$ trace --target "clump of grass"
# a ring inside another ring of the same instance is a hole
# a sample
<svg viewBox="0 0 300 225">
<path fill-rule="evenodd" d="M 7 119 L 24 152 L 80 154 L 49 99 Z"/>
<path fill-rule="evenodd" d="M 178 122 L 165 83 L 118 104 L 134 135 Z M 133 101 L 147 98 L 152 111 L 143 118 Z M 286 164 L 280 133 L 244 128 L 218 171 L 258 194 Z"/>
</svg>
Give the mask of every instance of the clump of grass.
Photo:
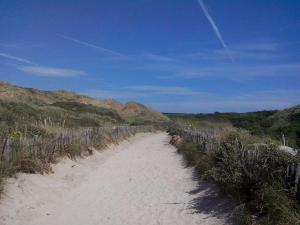
<svg viewBox="0 0 300 225">
<path fill-rule="evenodd" d="M 74 159 L 79 156 L 81 156 L 82 151 L 82 147 L 79 140 L 76 140 L 66 147 L 65 151 L 68 157 L 72 159 Z"/>
<path fill-rule="evenodd" d="M 195 172 L 197 173 L 198 177 L 202 176 L 204 172 L 211 168 L 212 166 L 213 161 L 212 160 L 205 152 L 204 146 L 198 145 L 195 144 L 189 141 L 183 140 L 177 147 L 178 154 L 179 153 L 183 155 L 186 166 L 191 166 L 195 168 Z"/>
<path fill-rule="evenodd" d="M 13 160 L 9 170 L 9 174 L 12 175 L 19 172 L 28 173 L 42 173 L 40 174 L 52 172 L 51 166 L 49 160 L 47 160 L 47 158 L 42 157 L 38 157 L 28 154 L 22 154 Z"/>
<path fill-rule="evenodd" d="M 36 173 L 40 171 L 41 171 L 39 164 L 35 158 L 30 156 L 21 156 L 23 157 L 19 157 L 13 161 L 11 168 L 11 173 L 23 172 L 26 173 Z"/>
</svg>

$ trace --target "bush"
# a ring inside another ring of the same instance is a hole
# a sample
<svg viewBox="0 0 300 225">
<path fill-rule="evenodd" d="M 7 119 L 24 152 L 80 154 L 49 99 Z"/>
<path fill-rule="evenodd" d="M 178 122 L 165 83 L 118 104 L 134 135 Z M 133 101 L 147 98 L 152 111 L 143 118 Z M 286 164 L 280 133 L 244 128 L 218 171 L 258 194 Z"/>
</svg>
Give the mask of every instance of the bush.
<svg viewBox="0 0 300 225">
<path fill-rule="evenodd" d="M 183 155 L 184 160 L 188 166 L 194 166 L 197 178 L 200 179 L 206 179 L 217 183 L 229 194 L 235 198 L 240 205 L 239 207 L 238 225 L 249 225 L 255 223 L 250 215 L 254 215 L 255 220 L 257 224 L 268 225 L 278 225 L 299 224 L 300 218 L 295 201 L 288 194 L 285 189 L 285 174 L 287 166 L 291 163 L 298 160 L 289 154 L 280 150 L 270 141 L 264 144 L 256 145 L 256 150 L 253 150 L 254 146 L 251 142 L 251 135 L 244 132 L 223 130 L 214 141 L 217 141 L 213 154 L 207 154 L 205 150 L 205 142 L 201 145 L 186 141 L 183 141 L 178 147 L 178 152 Z"/>
<path fill-rule="evenodd" d="M 284 190 L 283 190 L 281 185 L 272 184 L 272 185 L 265 184 L 257 191 L 256 195 L 258 204 L 260 207 L 260 215 L 261 213 L 260 223 L 264 225 L 295 225 L 300 224 L 295 202 L 289 198 Z"/>
</svg>

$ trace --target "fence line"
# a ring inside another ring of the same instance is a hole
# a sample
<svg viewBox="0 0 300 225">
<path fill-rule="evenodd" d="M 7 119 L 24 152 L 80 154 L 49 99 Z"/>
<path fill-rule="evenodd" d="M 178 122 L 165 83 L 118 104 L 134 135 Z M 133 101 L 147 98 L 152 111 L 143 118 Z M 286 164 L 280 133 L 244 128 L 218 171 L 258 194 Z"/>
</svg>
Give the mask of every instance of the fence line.
<svg viewBox="0 0 300 225">
<path fill-rule="evenodd" d="M 219 147 L 221 143 L 216 140 L 217 135 L 223 130 L 220 128 L 203 128 L 199 129 L 178 129 L 175 133 L 185 140 L 187 140 L 199 145 L 202 145 L 207 154 L 211 154 L 215 152 Z M 242 161 L 245 163 L 254 165 L 260 158 L 261 154 L 262 154 L 264 149 L 265 149 L 269 146 L 265 144 L 256 144 L 252 145 L 244 146 L 236 139 L 234 145 L 235 143 L 235 150 L 239 155 Z M 287 168 L 285 174 L 284 174 L 287 187 L 291 192 L 293 194 L 300 200 L 300 163 L 291 163 Z"/>
<path fill-rule="evenodd" d="M 46 157 L 52 155 L 58 154 L 59 155 L 64 153 L 71 145 L 75 143 L 79 145 L 83 148 L 92 146 L 103 147 L 110 143 L 118 142 L 119 141 L 137 133 L 144 132 L 151 132 L 157 129 L 153 126 L 149 125 L 147 126 L 127 126 L 105 127 L 90 128 L 72 129 L 67 129 L 57 133 L 51 135 L 51 136 L 42 138 L 38 137 L 29 139 L 30 138 L 11 139 L 7 138 L 0 140 L 0 161 L 4 164 L 5 168 L 10 166 L 14 159 L 21 155 L 31 155 L 39 157 Z"/>
</svg>

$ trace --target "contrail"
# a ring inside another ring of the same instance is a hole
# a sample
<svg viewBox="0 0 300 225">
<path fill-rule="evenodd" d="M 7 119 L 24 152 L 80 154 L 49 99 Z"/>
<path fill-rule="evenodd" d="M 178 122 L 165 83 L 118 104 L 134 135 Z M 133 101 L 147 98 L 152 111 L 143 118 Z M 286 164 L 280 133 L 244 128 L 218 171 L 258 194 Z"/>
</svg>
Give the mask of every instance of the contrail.
<svg viewBox="0 0 300 225">
<path fill-rule="evenodd" d="M 199 5 L 200 5 L 202 10 L 212 27 L 216 35 L 223 47 L 227 54 L 233 62 L 234 60 L 231 54 L 230 53 L 229 49 L 226 44 L 217 26 L 215 22 L 207 10 L 205 5 L 203 1 L 204 0 L 198 0 Z"/>
<path fill-rule="evenodd" d="M 33 65 L 34 63 L 30 61 L 29 60 L 14 56 L 10 55 L 9 55 L 5 53 L 0 52 L 0 56 L 10 59 L 20 62 L 29 64 Z"/>
<path fill-rule="evenodd" d="M 124 55 L 118 52 L 105 48 L 99 46 L 83 41 L 64 35 L 60 34 L 56 34 L 61 37 L 62 37 L 62 38 L 79 44 L 83 45 L 87 47 L 93 48 L 101 51 L 104 52 L 108 53 L 112 55 L 119 56 L 124 56 Z"/>
</svg>

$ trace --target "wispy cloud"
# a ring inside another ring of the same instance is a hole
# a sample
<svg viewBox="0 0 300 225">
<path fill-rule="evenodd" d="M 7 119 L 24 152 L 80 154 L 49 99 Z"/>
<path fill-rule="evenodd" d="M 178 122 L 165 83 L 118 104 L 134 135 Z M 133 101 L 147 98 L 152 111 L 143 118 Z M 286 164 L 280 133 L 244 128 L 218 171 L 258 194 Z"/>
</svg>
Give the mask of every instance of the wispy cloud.
<svg viewBox="0 0 300 225">
<path fill-rule="evenodd" d="M 57 35 L 66 40 L 68 40 L 81 45 L 94 49 L 99 50 L 102 52 L 106 53 L 113 56 L 123 57 L 124 56 L 123 54 L 116 51 L 114 51 L 110 49 L 105 48 L 94 44 L 88 43 L 90 42 L 83 41 L 76 39 L 75 38 L 60 34 L 57 34 Z"/>
<path fill-rule="evenodd" d="M 230 47 L 233 49 L 243 50 L 250 51 L 276 51 L 280 48 L 279 47 L 283 45 L 284 44 L 281 44 L 269 41 L 270 42 L 266 42 L 248 43 L 243 43 L 232 46 Z"/>
<path fill-rule="evenodd" d="M 18 66 L 17 69 L 26 73 L 32 74 L 37 76 L 54 77 L 71 77 L 83 75 L 87 75 L 86 74 L 84 71 L 71 69 L 61 68 L 50 67 L 34 66 Z"/>
<path fill-rule="evenodd" d="M 160 62 L 173 62 L 177 60 L 171 57 L 161 55 L 150 53 L 148 53 L 144 55 L 146 58 Z"/>
<path fill-rule="evenodd" d="M 108 87 L 103 87 L 96 90 L 89 90 L 83 93 L 83 94 L 91 96 L 98 98 L 113 98 L 122 101 L 141 101 L 145 102 L 151 100 L 155 96 L 160 97 L 157 99 L 167 98 L 171 96 L 175 98 L 175 97 L 196 96 L 194 97 L 200 96 L 204 96 L 207 94 L 204 92 L 199 92 L 187 87 L 169 86 L 165 86 L 143 85 L 138 85 L 134 86 L 128 86 L 116 88 Z"/>
<path fill-rule="evenodd" d="M 278 76 L 276 77 L 285 76 L 298 76 L 300 69 L 300 63 L 287 63 L 285 64 L 271 64 L 249 65 L 222 65 L 211 67 L 187 68 L 177 71 L 177 76 L 188 79 L 192 78 L 211 77 L 225 77 L 228 79 L 250 79 L 248 78 L 267 76 L 273 77 Z"/>
<path fill-rule="evenodd" d="M 126 87 L 126 89 L 137 92 L 148 92 L 154 94 L 159 94 L 178 95 L 196 95 L 201 94 L 200 92 L 192 90 L 192 89 L 184 87 L 172 86 L 160 86 L 144 85 L 141 85 L 137 86 L 130 86 Z"/>
<path fill-rule="evenodd" d="M 235 61 L 230 53 L 229 49 L 224 40 L 219 30 L 219 29 L 211 15 L 209 13 L 207 9 L 205 4 L 204 4 L 203 0 L 198 0 L 198 2 L 203 12 L 211 25 L 211 26 L 220 42 L 227 53 L 227 54 L 232 61 Z"/>
<path fill-rule="evenodd" d="M 228 51 L 223 50 L 223 49 L 214 50 L 213 53 L 213 55 L 207 56 L 206 55 L 206 59 L 217 60 L 227 59 L 228 56 L 228 52 L 232 55 L 231 56 L 235 58 L 235 59 L 239 59 L 239 62 L 243 62 L 243 60 L 250 60 L 259 62 L 264 61 L 272 60 L 273 59 L 277 59 L 280 57 L 276 52 L 272 51 L 254 50 L 247 50 L 237 49 L 233 48 Z"/>
<path fill-rule="evenodd" d="M 21 49 L 27 49 L 38 48 L 43 46 L 43 44 L 39 43 L 31 43 L 27 42 L 23 43 L 25 42 L 20 43 L 16 42 L 18 43 L 6 43 L 8 42 L 4 43 L 2 42 L 1 41 L 0 46 L 7 49 L 12 49 L 16 50 Z"/>
<path fill-rule="evenodd" d="M 108 88 L 101 88 L 99 89 L 93 89 L 83 92 L 82 94 L 90 96 L 95 98 L 104 99 L 115 99 L 122 102 L 133 101 L 139 101 L 142 99 L 147 99 L 149 95 L 147 94 L 141 94 L 137 95 L 137 93 L 129 90 L 120 89 Z"/>
<path fill-rule="evenodd" d="M 33 65 L 34 63 L 29 60 L 22 58 L 14 56 L 4 53 L 1 53 L 0 51 L 0 56 L 4 57 L 5 58 L 13 60 L 19 62 Z"/>
<path fill-rule="evenodd" d="M 79 70 L 62 68 L 50 67 L 40 66 L 33 62 L 29 60 L 4 53 L 0 52 L 0 57 L 2 57 L 13 60 L 22 64 L 20 65 L 12 63 L 4 63 L 7 65 L 15 67 L 18 70 L 26 73 L 31 74 L 38 76 L 51 77 L 71 77 L 83 75 L 86 75 L 86 72 Z M 23 64 L 29 64 L 32 66 L 26 66 Z"/>
</svg>

